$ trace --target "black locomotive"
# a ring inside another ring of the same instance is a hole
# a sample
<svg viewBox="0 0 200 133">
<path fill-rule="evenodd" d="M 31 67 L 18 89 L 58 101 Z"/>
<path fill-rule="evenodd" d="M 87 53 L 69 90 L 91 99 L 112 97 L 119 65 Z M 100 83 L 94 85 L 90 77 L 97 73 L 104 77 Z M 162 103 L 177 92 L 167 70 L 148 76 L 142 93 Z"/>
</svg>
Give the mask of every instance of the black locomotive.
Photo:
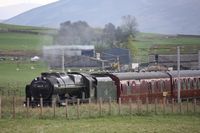
<svg viewBox="0 0 200 133">
<path fill-rule="evenodd" d="M 26 100 L 25 104 L 26 104 L 28 99 L 29 99 L 30 105 L 34 106 L 35 104 L 36 106 L 40 104 L 40 98 L 43 98 L 43 104 L 46 105 L 51 105 L 53 99 L 56 99 L 56 103 L 60 105 L 64 105 L 65 103 L 66 98 L 67 100 L 72 102 L 76 102 L 76 99 L 81 99 L 82 102 L 87 102 L 88 98 L 91 98 L 91 100 L 95 100 L 98 97 L 108 98 L 109 97 L 116 97 L 115 94 L 115 87 L 113 82 L 112 79 L 107 76 L 99 77 L 93 75 L 89 75 L 84 73 L 75 73 L 77 72 L 71 73 L 58 73 L 52 72 L 54 73 L 42 73 L 40 77 L 35 78 L 29 85 L 26 85 Z M 105 86 L 105 79 L 107 83 Z M 110 89 L 105 89 L 105 87 L 107 87 Z M 105 94 L 104 92 L 102 93 L 103 90 L 105 90 Z"/>
</svg>

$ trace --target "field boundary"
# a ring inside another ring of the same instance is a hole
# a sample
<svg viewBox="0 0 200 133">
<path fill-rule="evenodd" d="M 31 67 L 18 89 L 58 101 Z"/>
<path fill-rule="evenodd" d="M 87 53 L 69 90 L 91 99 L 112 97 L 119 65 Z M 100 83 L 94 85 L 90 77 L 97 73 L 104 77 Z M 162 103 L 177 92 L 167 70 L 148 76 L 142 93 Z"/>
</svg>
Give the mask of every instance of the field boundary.
<svg viewBox="0 0 200 133">
<path fill-rule="evenodd" d="M 139 115 L 168 115 L 179 114 L 183 115 L 194 114 L 200 114 L 200 101 L 194 98 L 190 99 L 184 99 L 181 103 L 177 103 L 177 101 L 173 99 L 163 99 L 163 100 L 155 98 L 154 100 L 150 102 L 147 97 L 145 101 L 139 100 L 133 101 L 130 99 L 128 103 L 123 103 L 120 97 L 118 101 L 110 99 L 107 101 L 103 101 L 101 97 L 95 101 L 91 101 L 91 99 L 88 99 L 89 103 L 83 103 L 81 99 L 77 99 L 73 104 L 71 101 L 66 100 L 64 106 L 60 107 L 56 104 L 55 99 L 53 99 L 50 106 L 46 106 L 41 97 L 40 102 L 37 106 L 31 106 L 31 99 L 27 99 L 27 106 L 24 105 L 25 98 L 17 96 L 0 96 L 0 118 L 6 119 L 27 118 L 49 119 L 56 118 L 76 119 L 89 118 L 103 117 L 108 116 L 116 116 Z"/>
</svg>

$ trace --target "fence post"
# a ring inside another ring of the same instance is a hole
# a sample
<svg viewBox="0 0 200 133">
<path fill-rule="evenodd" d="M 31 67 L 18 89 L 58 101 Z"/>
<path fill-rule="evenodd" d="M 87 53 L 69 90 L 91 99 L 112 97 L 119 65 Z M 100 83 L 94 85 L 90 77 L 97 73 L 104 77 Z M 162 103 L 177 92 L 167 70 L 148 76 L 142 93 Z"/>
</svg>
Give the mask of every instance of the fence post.
<svg viewBox="0 0 200 133">
<path fill-rule="evenodd" d="M 137 103 L 137 113 L 141 112 L 139 110 L 139 96 L 136 101 Z"/>
<path fill-rule="evenodd" d="M 91 115 L 91 98 L 89 98 L 88 100 L 89 104 L 88 102 L 89 106 L 88 109 L 89 117 L 90 119 Z"/>
<path fill-rule="evenodd" d="M 21 90 L 19 90 L 19 95 L 21 98 Z"/>
<path fill-rule="evenodd" d="M 27 107 L 27 114 L 26 115 L 28 119 L 29 116 L 29 112 L 30 100 L 31 99 L 27 98 L 26 109 Z"/>
<path fill-rule="evenodd" d="M 167 113 L 166 112 L 166 97 L 163 97 L 163 114 Z"/>
<path fill-rule="evenodd" d="M 133 99 L 129 98 L 129 104 L 130 114 L 132 114 L 132 100 Z"/>
<path fill-rule="evenodd" d="M 80 112 L 79 107 L 80 103 L 80 99 L 77 99 L 77 117 L 79 120 L 80 116 Z"/>
<path fill-rule="evenodd" d="M 43 115 L 43 98 L 41 96 L 40 101 L 40 117 L 44 116 Z"/>
<path fill-rule="evenodd" d="M 102 116 L 102 98 L 100 96 L 99 101 L 99 115 Z"/>
<path fill-rule="evenodd" d="M 2 102 L 1 97 L 0 95 L 0 120 L 2 116 L 1 104 L 1 100 Z"/>
<path fill-rule="evenodd" d="M 111 115 L 111 100 L 112 100 L 110 96 L 109 98 L 109 115 Z"/>
<path fill-rule="evenodd" d="M 69 118 L 68 113 L 68 100 L 66 98 L 65 103 L 65 108 L 66 114 L 66 118 Z"/>
<path fill-rule="evenodd" d="M 149 101 L 147 96 L 146 98 L 146 111 L 148 114 L 149 110 Z"/>
<path fill-rule="evenodd" d="M 56 98 L 53 98 L 52 101 L 53 112 L 53 116 L 55 119 L 56 115 Z"/>
<path fill-rule="evenodd" d="M 119 104 L 118 102 L 119 111 L 119 115 L 121 115 L 121 98 L 119 98 Z"/>
<path fill-rule="evenodd" d="M 156 97 L 154 102 L 155 106 L 155 114 L 157 114 L 157 99 Z"/>
<path fill-rule="evenodd" d="M 196 113 L 196 98 L 194 98 L 194 113 Z"/>
<path fill-rule="evenodd" d="M 189 99 L 187 97 L 187 106 L 186 104 L 187 108 L 187 114 L 189 111 Z"/>
<path fill-rule="evenodd" d="M 180 113 L 182 113 L 182 99 L 180 99 L 179 108 Z"/>
<path fill-rule="evenodd" d="M 13 96 L 13 119 L 15 119 L 15 105 L 16 107 L 15 103 L 16 104 L 15 100 L 15 96 Z"/>
<path fill-rule="evenodd" d="M 169 104 L 169 101 L 170 100 L 166 99 L 166 106 L 170 105 Z"/>
<path fill-rule="evenodd" d="M 172 98 L 172 113 L 174 113 L 174 98 Z"/>
</svg>

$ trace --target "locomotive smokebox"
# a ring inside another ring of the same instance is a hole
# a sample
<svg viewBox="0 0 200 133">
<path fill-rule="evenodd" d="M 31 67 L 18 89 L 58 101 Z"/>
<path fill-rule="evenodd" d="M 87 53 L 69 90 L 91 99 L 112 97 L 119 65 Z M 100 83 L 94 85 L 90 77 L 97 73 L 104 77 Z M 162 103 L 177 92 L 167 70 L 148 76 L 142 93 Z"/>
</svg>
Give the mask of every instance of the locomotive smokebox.
<svg viewBox="0 0 200 133">
<path fill-rule="evenodd" d="M 53 87 L 49 80 L 47 79 L 42 78 L 38 78 L 34 80 L 33 80 L 30 87 L 30 91 L 31 95 L 34 99 L 38 99 L 42 97 L 44 100 L 50 98 L 51 94 L 52 96 L 53 91 Z"/>
</svg>

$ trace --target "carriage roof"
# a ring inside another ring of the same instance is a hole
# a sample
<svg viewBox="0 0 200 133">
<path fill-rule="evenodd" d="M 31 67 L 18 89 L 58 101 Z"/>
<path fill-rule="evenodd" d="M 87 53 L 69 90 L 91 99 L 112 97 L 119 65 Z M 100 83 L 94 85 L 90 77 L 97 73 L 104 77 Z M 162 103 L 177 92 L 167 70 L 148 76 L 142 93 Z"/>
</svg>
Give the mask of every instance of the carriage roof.
<svg viewBox="0 0 200 133">
<path fill-rule="evenodd" d="M 170 78 L 170 76 L 174 78 L 177 77 L 178 77 L 178 71 L 168 71 L 164 72 L 133 72 L 117 73 L 112 73 L 112 75 L 113 75 L 120 79 L 121 80 L 128 80 L 133 79 L 137 80 L 144 79 L 153 79 L 166 78 Z M 180 73 L 180 77 L 200 77 L 200 70 L 181 70 Z"/>
</svg>

